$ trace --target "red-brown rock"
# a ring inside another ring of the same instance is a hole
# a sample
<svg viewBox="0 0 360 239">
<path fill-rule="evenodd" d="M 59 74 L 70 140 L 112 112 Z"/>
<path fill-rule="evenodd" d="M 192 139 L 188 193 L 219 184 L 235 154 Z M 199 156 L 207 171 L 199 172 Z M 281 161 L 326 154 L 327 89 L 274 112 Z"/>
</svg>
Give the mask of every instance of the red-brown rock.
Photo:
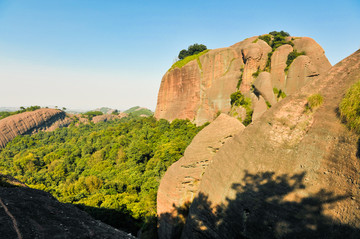
<svg viewBox="0 0 360 239">
<path fill-rule="evenodd" d="M 226 141 L 230 139 L 233 135 L 242 131 L 245 127 L 236 119 L 222 113 L 216 120 L 199 132 L 185 151 L 184 156 L 170 167 L 162 178 L 159 188 L 157 198 L 157 212 L 159 216 L 159 238 L 173 238 L 181 232 L 181 223 L 184 218 L 184 213 L 186 213 L 186 206 L 191 203 L 198 190 L 198 188 L 205 170 L 212 162 L 213 157 Z M 183 208 L 182 213 L 177 212 L 179 208 Z M 171 220 L 178 217 L 181 220 Z"/>
<path fill-rule="evenodd" d="M 47 109 L 43 108 L 30 112 L 26 112 L 11 116 L 0 120 L 0 148 L 5 146 L 5 145 L 18 135 L 29 134 L 37 132 L 41 130 L 46 130 L 50 131 L 54 130 L 59 127 L 67 126 L 72 121 L 67 118 L 65 112 L 60 110 L 52 109 Z"/>
<path fill-rule="evenodd" d="M 237 134 L 222 147 L 213 159 L 213 163 L 207 167 L 192 205 L 181 238 L 357 238 L 360 234 L 360 168 L 358 135 L 348 130 L 338 117 L 337 110 L 340 102 L 348 88 L 360 79 L 360 50 L 330 69 L 327 74 L 310 82 L 294 94 L 285 98 L 265 113 L 260 119 L 249 126 L 242 132 Z M 312 111 L 306 110 L 307 98 L 314 94 L 320 94 L 324 99 L 323 105 Z"/>
</svg>

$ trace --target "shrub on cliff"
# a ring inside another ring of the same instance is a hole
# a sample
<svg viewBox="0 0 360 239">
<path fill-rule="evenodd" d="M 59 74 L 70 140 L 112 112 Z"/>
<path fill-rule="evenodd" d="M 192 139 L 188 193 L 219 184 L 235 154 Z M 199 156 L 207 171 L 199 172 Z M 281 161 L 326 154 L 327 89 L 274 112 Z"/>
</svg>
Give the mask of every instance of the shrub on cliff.
<svg viewBox="0 0 360 239">
<path fill-rule="evenodd" d="M 207 50 L 207 47 L 205 45 L 201 44 L 199 44 L 195 43 L 195 44 L 189 46 L 188 49 L 189 50 L 182 49 L 184 50 L 181 50 L 178 56 L 179 59 L 181 60 L 189 56 L 195 55 L 203 51 Z"/>
<path fill-rule="evenodd" d="M 231 106 L 238 106 L 243 107 L 246 111 L 246 117 L 243 121 L 241 118 L 243 124 L 246 126 L 252 122 L 252 116 L 253 112 L 252 107 L 252 102 L 250 98 L 246 97 L 239 91 L 237 91 L 230 95 L 231 102 Z"/>
<path fill-rule="evenodd" d="M 358 133 L 360 133 L 360 81 L 359 81 L 353 85 L 348 91 L 343 99 L 340 104 L 339 111 L 340 109 L 340 115 L 342 119 L 346 124 L 349 128 L 357 132 Z"/>
</svg>

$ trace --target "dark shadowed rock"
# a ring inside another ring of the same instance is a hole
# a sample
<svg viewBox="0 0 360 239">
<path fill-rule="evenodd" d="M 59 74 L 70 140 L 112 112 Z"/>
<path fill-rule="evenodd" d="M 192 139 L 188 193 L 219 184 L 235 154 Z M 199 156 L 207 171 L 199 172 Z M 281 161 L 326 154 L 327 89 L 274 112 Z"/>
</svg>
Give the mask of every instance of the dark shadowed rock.
<svg viewBox="0 0 360 239">
<path fill-rule="evenodd" d="M 82 239 L 83 238 L 97 238 L 101 239 L 108 238 L 135 238 L 126 233 L 116 229 L 92 218 L 86 213 L 78 209 L 74 206 L 70 204 L 64 204 L 59 202 L 48 193 L 38 190 L 22 187 L 13 187 L 14 180 L 7 180 L 4 182 L 4 176 L 0 174 L 0 238 L 16 238 L 31 239 L 36 238 L 40 239 L 57 238 Z"/>
</svg>

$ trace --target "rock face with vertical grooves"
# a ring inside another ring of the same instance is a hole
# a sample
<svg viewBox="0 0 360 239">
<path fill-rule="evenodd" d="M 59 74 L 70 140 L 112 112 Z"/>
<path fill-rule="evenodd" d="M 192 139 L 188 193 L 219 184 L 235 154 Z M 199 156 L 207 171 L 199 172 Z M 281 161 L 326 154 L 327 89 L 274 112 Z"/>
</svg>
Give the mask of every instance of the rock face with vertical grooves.
<svg viewBox="0 0 360 239">
<path fill-rule="evenodd" d="M 181 238 L 357 238 L 360 234 L 360 168 L 358 135 L 348 130 L 337 115 L 337 109 L 346 91 L 351 85 L 360 80 L 360 50 L 330 69 L 328 73 L 308 83 L 293 95 L 287 97 L 269 110 L 258 120 L 224 144 L 205 171 L 197 193 L 191 205 L 184 229 Z M 323 98 L 323 104 L 311 110 L 306 107 L 308 97 L 314 94 L 320 94 Z"/>
<path fill-rule="evenodd" d="M 233 135 L 242 131 L 245 127 L 236 119 L 224 114 L 220 114 L 213 122 L 198 133 L 186 150 L 183 157 L 171 166 L 163 177 L 160 184 L 157 197 L 157 212 L 159 216 L 159 228 L 158 233 L 160 238 L 174 238 L 181 233 L 181 223 L 184 219 L 184 215 L 187 211 L 187 207 L 192 201 L 198 190 L 198 188 L 205 170 L 212 162 L 213 157 L 226 141 L 232 138 Z M 178 212 L 178 208 L 182 208 L 182 213 Z M 180 220 L 171 220 L 177 218 Z"/>
<path fill-rule="evenodd" d="M 268 54 L 273 50 L 266 42 L 256 37 L 251 37 L 229 47 L 211 50 L 198 58 L 189 62 L 181 68 L 176 67 L 171 69 L 163 76 L 160 87 L 155 115 L 156 118 L 163 118 L 171 121 L 177 118 L 184 119 L 189 119 L 199 125 L 215 119 L 216 115 L 220 112 L 228 114 L 231 110 L 230 99 L 230 95 L 236 91 L 239 80 L 241 77 L 240 91 L 244 94 L 248 94 L 252 90 L 252 86 L 256 78 L 256 72 L 267 70 L 266 65 L 268 61 Z M 293 42 L 294 47 L 288 44 L 278 47 L 270 60 L 271 64 L 271 81 L 273 84 L 271 88 L 276 87 L 286 93 L 288 84 L 291 92 L 300 87 L 309 80 L 317 77 L 327 71 L 331 66 L 324 53 L 324 51 L 313 39 L 305 37 L 288 37 L 288 40 Z M 306 55 L 311 64 L 310 68 L 304 72 L 303 65 L 299 63 L 290 65 L 289 72 L 292 76 L 290 83 L 287 83 L 287 74 L 284 70 L 286 66 L 287 55 L 293 50 L 305 51 Z M 308 73 L 314 69 L 316 72 Z M 268 96 L 263 95 L 264 99 Z"/>
<path fill-rule="evenodd" d="M 47 130 L 49 131 L 54 130 L 59 127 L 66 126 L 72 121 L 67 118 L 65 112 L 60 110 L 52 109 L 47 109 L 43 108 L 34 111 L 21 113 L 16 115 L 10 116 L 1 120 L 0 121 L 0 148 L 3 148 L 9 142 L 18 135 L 29 134 L 42 130 Z"/>
</svg>

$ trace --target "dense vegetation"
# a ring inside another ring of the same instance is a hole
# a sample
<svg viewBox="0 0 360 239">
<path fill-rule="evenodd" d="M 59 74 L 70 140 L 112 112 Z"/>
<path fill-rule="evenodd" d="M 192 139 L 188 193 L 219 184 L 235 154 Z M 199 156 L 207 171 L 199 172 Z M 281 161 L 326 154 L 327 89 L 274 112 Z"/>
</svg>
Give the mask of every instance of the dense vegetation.
<svg viewBox="0 0 360 239">
<path fill-rule="evenodd" d="M 359 81 L 353 85 L 347 92 L 345 96 L 341 102 L 339 107 L 340 115 L 342 119 L 347 125 L 349 129 L 353 130 L 358 133 L 360 133 L 360 81 Z"/>
<path fill-rule="evenodd" d="M 131 116 L 139 116 L 144 115 L 149 116 L 153 115 L 153 112 L 151 110 L 144 108 L 138 107 L 140 106 L 136 106 L 134 107 L 133 107 L 125 111 L 124 112 L 124 113 L 131 114 L 133 115 Z"/>
<path fill-rule="evenodd" d="M 24 107 L 20 107 L 20 110 L 12 112 L 8 111 L 6 111 L 0 112 L 0 120 L 9 116 L 15 115 L 21 113 L 29 111 L 33 111 L 42 108 L 39 106 L 31 106 L 26 108 Z"/>
<path fill-rule="evenodd" d="M 249 125 L 252 121 L 252 116 L 253 112 L 252 107 L 252 102 L 250 98 L 244 96 L 240 91 L 235 91 L 237 92 L 232 93 L 230 97 L 231 101 L 231 103 L 230 101 L 232 107 L 234 106 L 238 106 L 243 107 L 246 111 L 246 115 L 245 119 L 240 119 L 245 126 Z"/>
<path fill-rule="evenodd" d="M 208 49 L 207 48 L 205 45 L 201 44 L 199 44 L 195 43 L 195 44 L 189 46 L 187 50 L 185 49 L 181 50 L 178 56 L 179 60 L 185 59 L 186 57 L 190 56 L 195 55 Z"/>
<path fill-rule="evenodd" d="M 181 157 L 185 149 L 192 139 L 201 128 L 197 127 L 187 120 L 175 120 L 171 123 L 165 120 L 156 121 L 153 117 L 144 118 L 140 117 L 128 117 L 116 121 L 94 124 L 89 124 L 58 129 L 53 132 L 40 132 L 36 135 L 18 136 L 0 152 L 0 171 L 5 174 L 9 174 L 22 181 L 31 187 L 47 191 L 56 197 L 61 202 L 77 204 L 97 218 L 116 227 L 129 229 L 135 233 L 144 223 L 150 223 L 156 214 L 156 196 L 160 178 L 169 166 Z"/>
</svg>

